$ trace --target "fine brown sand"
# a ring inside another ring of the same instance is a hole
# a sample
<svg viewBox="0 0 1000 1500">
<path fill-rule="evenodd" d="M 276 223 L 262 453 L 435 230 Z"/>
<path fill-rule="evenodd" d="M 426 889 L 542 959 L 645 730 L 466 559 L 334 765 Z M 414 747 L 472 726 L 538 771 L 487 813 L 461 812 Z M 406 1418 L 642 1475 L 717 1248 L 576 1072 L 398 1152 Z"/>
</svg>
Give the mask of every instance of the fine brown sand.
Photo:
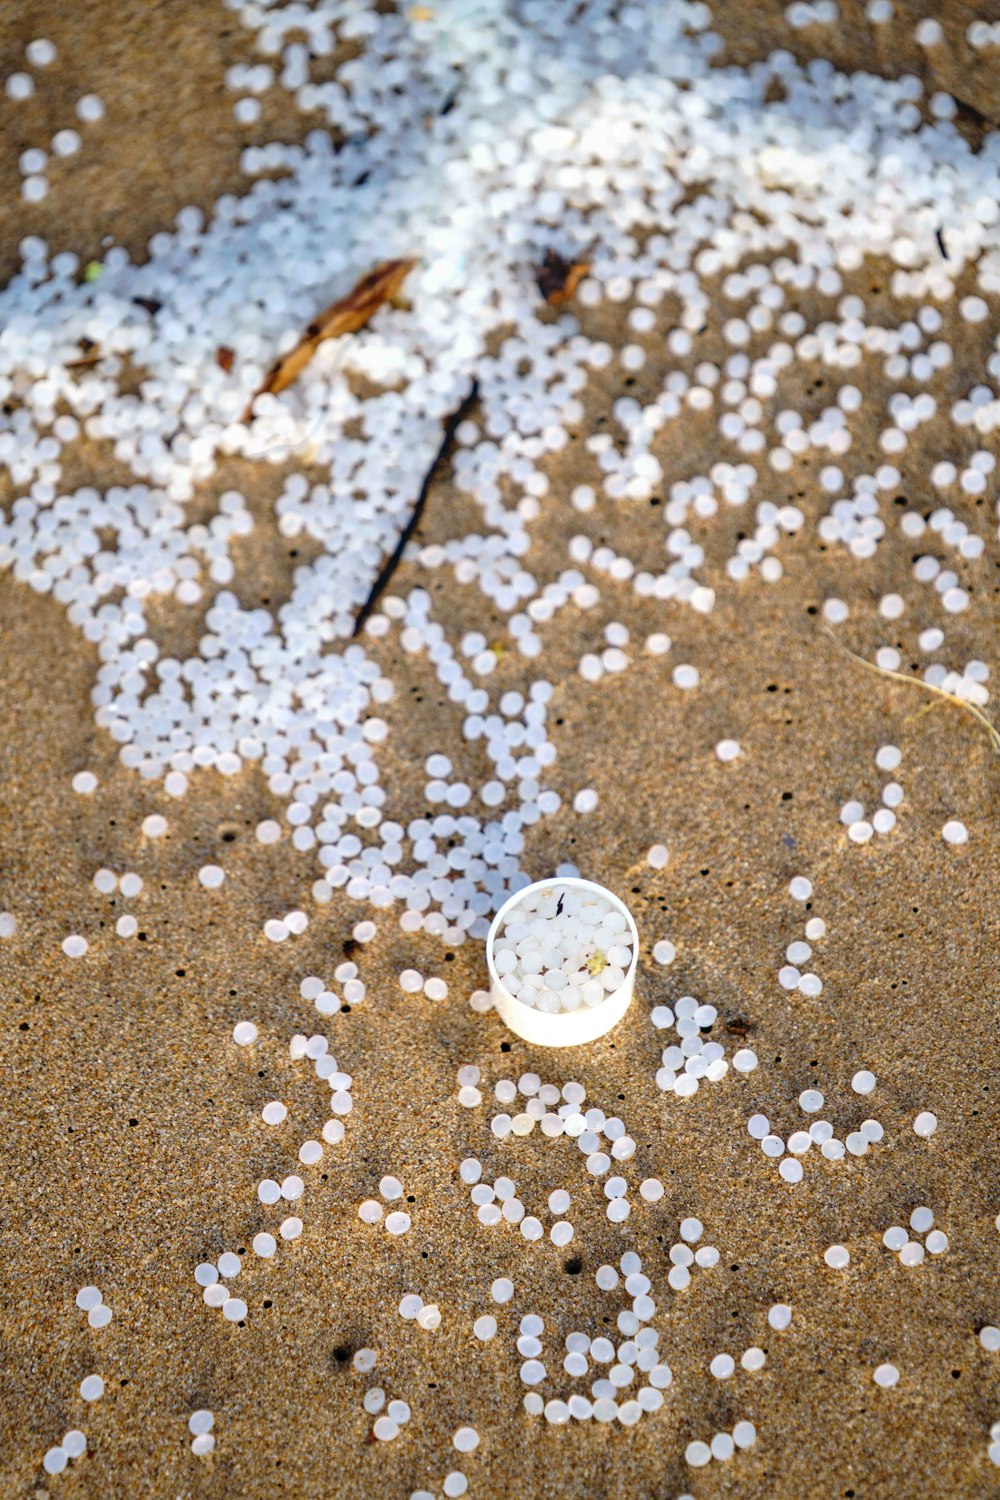
<svg viewBox="0 0 1000 1500">
<path fill-rule="evenodd" d="M 853 603 L 845 638 L 865 654 L 898 642 L 908 671 L 917 630 L 940 619 L 911 577 L 909 544 L 894 531 L 873 566 L 821 546 L 812 525 L 781 545 L 785 579 L 724 588 L 710 617 L 642 602 L 612 583 L 590 616 L 567 608 L 547 630 L 541 663 L 501 659 L 496 683 L 519 688 L 541 673 L 557 684 L 552 709 L 563 811 L 529 831 L 525 868 L 539 877 L 567 859 L 629 900 L 644 941 L 637 1000 L 612 1037 L 569 1054 L 533 1051 L 466 1002 L 486 980 L 480 942 L 449 952 L 378 914 L 378 939 L 356 957 L 369 998 L 323 1028 L 356 1084 L 346 1140 L 309 1173 L 303 1238 L 250 1268 L 252 1236 L 275 1221 L 255 1200 L 256 1181 L 288 1172 L 290 1144 L 321 1128 L 325 1087 L 287 1062 L 287 1036 L 317 1019 L 297 990 L 302 974 L 332 974 L 365 910 L 341 897 L 315 910 L 312 858 L 256 843 L 253 825 L 282 811 L 258 774 L 199 776 L 181 804 L 121 767 L 89 704 L 97 662 L 55 604 L 0 574 L 0 907 L 17 913 L 17 937 L 0 945 L 2 1103 L 0 1496 L 60 1497 L 406 1496 L 463 1467 L 474 1499 L 667 1500 L 689 1490 L 701 1500 L 984 1500 L 998 1493 L 987 1433 L 1000 1416 L 1000 1364 L 976 1339 L 981 1324 L 999 1321 L 996 830 L 1000 760 L 969 715 L 861 671 L 822 632 L 818 607 L 833 593 Z M 210 4 L 38 0 L 0 14 L 0 68 L 12 71 L 31 36 L 51 35 L 62 57 L 32 102 L 2 106 L 0 269 L 9 275 L 25 231 L 96 257 L 106 234 L 135 251 L 181 207 L 240 187 L 240 144 L 296 135 L 309 125 L 272 97 L 254 133 L 236 128 L 221 72 L 252 49 L 231 13 Z M 662 1410 L 633 1428 L 551 1427 L 523 1415 L 514 1332 L 528 1310 L 545 1317 L 549 1366 L 567 1331 L 603 1332 L 624 1301 L 595 1291 L 593 1270 L 635 1248 L 660 1293 L 661 1343 L 676 1378 Z M 667 1193 L 617 1228 L 567 1142 L 496 1142 L 488 1131 L 492 1083 L 530 1068 L 556 1083 L 576 1077 L 607 1114 L 619 1109 L 640 1146 L 630 1177 L 660 1176 Z M 916 6 L 873 47 L 858 4 L 842 3 L 843 27 L 797 40 L 845 66 L 919 72 L 962 99 L 970 133 L 997 109 L 997 65 L 974 60 L 961 37 L 975 8 L 949 0 L 947 45 L 929 66 L 911 39 Z M 717 1006 L 732 1038 L 745 1034 L 763 1066 L 681 1101 L 654 1088 L 660 1046 L 648 1010 L 688 993 Z M 399 689 L 382 764 L 404 820 L 421 812 L 422 759 L 452 715 L 427 667 L 390 640 L 371 648 Z M 839 1135 L 873 1113 L 887 1137 L 862 1160 L 807 1165 L 803 1183 L 789 1189 L 746 1134 L 746 1116 L 761 1108 L 783 1134 L 799 1124 L 798 1093 L 819 1086 Z M 471 1151 L 489 1179 L 507 1171 L 531 1210 L 557 1184 L 572 1191 L 577 1238 L 567 1251 L 477 1224 L 456 1166 Z M 261 524 L 241 551 L 240 597 L 277 604 L 286 594 L 297 550 L 264 525 L 280 476 L 232 464 L 204 496 L 241 486 Z M 20 209 L 16 154 L 64 124 L 80 92 L 101 93 L 109 116 L 40 208 Z M 638 550 L 663 527 L 657 516 L 575 518 L 565 505 L 537 527 L 530 567 L 543 579 L 565 566 L 565 538 L 573 529 Z M 872 756 L 888 740 L 902 747 L 906 800 L 892 836 L 850 847 L 837 812 L 850 795 L 872 804 L 883 781 Z M 673 635 L 673 652 L 590 687 L 574 666 L 610 619 Z M 814 962 L 826 985 L 817 1001 L 785 995 L 774 976 L 804 917 L 786 887 L 801 872 L 815 881 L 811 911 L 829 922 Z M 983 562 L 969 611 L 947 624 L 949 661 L 992 656 L 997 635 L 997 564 Z M 204 1307 L 191 1275 L 196 1262 L 245 1248 L 247 1325 L 235 1328 Z M 717 8 L 733 62 L 792 44 L 778 4 Z M 723 1258 L 681 1295 L 666 1291 L 666 1253 L 685 1214 L 698 1214 Z M 881 1247 L 881 1232 L 927 1202 L 952 1246 L 911 1271 Z M 448 628 L 503 633 L 479 597 L 406 563 L 395 586 L 429 586 Z M 399 1241 L 359 1223 L 356 1206 L 388 1171 L 404 1182 L 414 1229 Z M 683 1448 L 746 1417 L 758 1426 L 755 1449 L 693 1474 Z M 373 1444 L 361 1397 L 372 1383 L 411 1403 L 414 1419 L 393 1444 Z M 137 939 L 114 937 L 122 903 L 90 885 L 99 865 L 143 875 Z M 907 501 L 925 512 L 936 503 L 925 476 L 949 430 L 934 422 L 907 455 Z M 431 491 L 420 539 L 445 540 L 468 519 L 445 474 Z M 480 1347 L 470 1329 L 501 1273 L 517 1287 L 494 1342 Z M 821 514 L 812 458 L 773 485 L 773 497 Z M 712 461 L 709 421 L 666 452 L 670 478 Z M 757 1342 L 769 1355 L 763 1372 L 714 1381 L 707 1361 Z M 48 1481 L 40 1458 L 73 1425 L 87 1430 L 88 1454 Z M 264 919 L 297 905 L 312 913 L 307 934 L 279 947 L 260 936 Z M 949 388 L 955 397 L 978 378 L 988 337 L 967 329 Z M 397 1301 L 409 1290 L 441 1305 L 443 1325 L 431 1334 L 399 1319 Z M 454 1071 L 468 1061 L 484 1069 L 488 1102 L 473 1112 L 457 1107 Z M 407 965 L 448 978 L 446 1002 L 402 995 L 397 974 Z M 192 1458 L 186 1417 L 200 1405 L 216 1412 L 214 1456 Z M 101 1287 L 115 1321 L 94 1333 L 72 1300 L 86 1282 Z M 120 477 L 94 444 L 65 473 L 66 485 Z M 991 539 L 994 498 L 948 502 Z M 295 1129 L 264 1132 L 259 1107 L 272 1096 L 288 1102 Z M 584 476 L 577 444 L 551 474 L 556 497 Z M 873 605 L 892 588 L 908 600 L 903 622 L 879 625 Z M 719 571 L 742 523 L 738 512 L 711 535 Z M 464 1422 L 479 1429 L 480 1449 L 461 1460 L 449 1439 Z M 147 812 L 165 811 L 171 832 L 154 845 L 138 832 Z M 107 1380 L 105 1399 L 86 1408 L 76 1389 L 92 1370 Z M 701 688 L 680 694 L 669 674 L 683 660 L 700 668 Z M 850 1094 L 850 1076 L 864 1065 L 880 1078 L 869 1101 Z M 237 1050 L 228 1033 L 244 1017 L 260 1025 L 257 1045 Z M 903 1372 L 896 1390 L 878 1391 L 870 1371 L 889 1359 Z M 221 891 L 202 891 L 195 874 L 209 860 L 228 871 Z M 939 829 L 953 815 L 970 827 L 969 844 L 950 849 Z M 73 795 L 69 778 L 86 766 L 101 779 L 92 799 Z M 772 1333 L 765 1314 L 775 1300 L 794 1306 L 790 1330 Z M 597 812 L 581 818 L 567 804 L 587 784 L 600 793 Z M 87 934 L 90 953 L 71 963 L 59 947 L 68 931 Z M 829 1272 L 821 1254 L 834 1241 L 849 1245 L 851 1267 Z M 348 1357 L 362 1345 L 379 1351 L 377 1371 L 360 1377 Z M 941 1121 L 932 1141 L 918 1141 L 910 1125 L 921 1108 Z M 587 418 L 596 424 L 619 391 L 596 384 Z M 742 742 L 742 759 L 722 766 L 712 750 L 723 735 Z M 678 946 L 674 965 L 658 969 L 649 950 L 664 935 Z M 664 872 L 645 865 L 647 847 L 661 838 L 672 850 Z M 874 427 L 855 446 L 856 461 L 875 463 Z M 819 411 L 825 393 L 802 384 L 801 410 Z"/>
</svg>

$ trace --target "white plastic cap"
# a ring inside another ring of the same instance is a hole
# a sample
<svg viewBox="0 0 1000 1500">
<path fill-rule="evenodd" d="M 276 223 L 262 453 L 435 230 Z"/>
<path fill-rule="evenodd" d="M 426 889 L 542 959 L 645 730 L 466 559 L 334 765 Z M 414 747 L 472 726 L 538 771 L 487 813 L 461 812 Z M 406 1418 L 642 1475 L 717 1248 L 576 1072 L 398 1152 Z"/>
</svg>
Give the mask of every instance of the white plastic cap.
<svg viewBox="0 0 1000 1500">
<path fill-rule="evenodd" d="M 574 878 L 555 877 L 525 886 L 509 898 L 494 917 L 486 940 L 486 958 L 490 981 L 490 996 L 494 1007 L 509 1029 L 524 1040 L 541 1046 L 558 1047 L 577 1046 L 594 1040 L 610 1031 L 624 1015 L 632 999 L 639 947 L 638 933 L 633 917 L 622 901 L 611 891 L 593 882 Z M 528 894 L 547 890 L 554 887 L 600 895 L 625 917 L 632 946 L 632 959 L 622 984 L 597 1005 L 572 1011 L 545 1013 L 521 1002 L 505 988 L 494 964 L 494 944 L 500 927 Z"/>
</svg>

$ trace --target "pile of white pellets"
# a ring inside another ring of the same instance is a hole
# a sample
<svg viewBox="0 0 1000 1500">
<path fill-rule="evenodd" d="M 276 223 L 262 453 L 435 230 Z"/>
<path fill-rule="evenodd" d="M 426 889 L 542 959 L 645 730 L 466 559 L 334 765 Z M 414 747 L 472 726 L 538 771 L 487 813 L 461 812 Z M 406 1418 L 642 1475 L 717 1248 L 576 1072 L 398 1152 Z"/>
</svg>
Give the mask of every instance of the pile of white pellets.
<svg viewBox="0 0 1000 1500">
<path fill-rule="evenodd" d="M 527 1006 L 552 1014 L 596 1007 L 622 986 L 632 963 L 632 940 L 625 916 L 603 895 L 557 884 L 542 891 L 527 892 L 509 912 L 502 931 L 494 940 L 494 964 L 506 990 Z"/>
</svg>

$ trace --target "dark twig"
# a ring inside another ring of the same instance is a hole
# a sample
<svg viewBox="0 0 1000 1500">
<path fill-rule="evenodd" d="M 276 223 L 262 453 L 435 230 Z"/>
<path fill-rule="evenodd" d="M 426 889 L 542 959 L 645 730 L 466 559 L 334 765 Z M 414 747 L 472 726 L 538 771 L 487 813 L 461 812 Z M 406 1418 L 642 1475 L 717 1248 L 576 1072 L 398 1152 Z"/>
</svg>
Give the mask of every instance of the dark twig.
<svg viewBox="0 0 1000 1500">
<path fill-rule="evenodd" d="M 356 637 L 360 633 L 393 575 L 404 553 L 406 546 L 419 524 L 435 474 L 451 446 L 456 430 L 477 399 L 479 392 L 478 380 L 474 378 L 466 395 L 460 404 L 449 416 L 445 424 L 440 444 L 426 473 L 411 514 L 393 550 L 381 567 L 370 592 L 355 620 L 352 636 Z"/>
</svg>

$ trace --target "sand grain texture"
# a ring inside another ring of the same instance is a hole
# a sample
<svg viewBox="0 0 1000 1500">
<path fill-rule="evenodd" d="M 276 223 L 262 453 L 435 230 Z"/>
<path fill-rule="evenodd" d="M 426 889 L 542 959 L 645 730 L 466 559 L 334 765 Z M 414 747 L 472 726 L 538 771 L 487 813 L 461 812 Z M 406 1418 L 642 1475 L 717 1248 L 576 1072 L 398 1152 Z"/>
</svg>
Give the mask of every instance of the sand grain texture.
<svg viewBox="0 0 1000 1500">
<path fill-rule="evenodd" d="M 906 545 L 879 559 L 878 582 L 807 529 L 781 546 L 787 575 L 778 589 L 754 578 L 722 595 L 712 615 L 670 614 L 611 585 L 591 616 L 569 609 L 548 630 L 540 671 L 557 684 L 552 709 L 563 811 L 529 830 L 524 867 L 539 877 L 567 859 L 629 900 L 644 943 L 635 1005 L 613 1035 L 576 1054 L 538 1054 L 466 1004 L 486 976 L 479 942 L 448 952 L 377 913 L 378 940 L 366 951 L 349 934 L 367 911 L 341 897 L 313 911 L 314 861 L 255 843 L 255 823 L 282 813 L 260 775 L 201 776 L 181 804 L 121 767 L 89 704 L 97 661 L 53 603 L 1 574 L 0 908 L 18 913 L 17 938 L 0 945 L 2 1106 L 0 1495 L 139 1497 L 407 1496 L 461 1466 L 476 1500 L 662 1500 L 690 1490 L 700 1500 L 987 1500 L 998 1491 L 986 1433 L 1000 1415 L 1000 1364 L 978 1346 L 978 1326 L 998 1320 L 997 821 L 1000 762 L 969 716 L 863 673 L 828 641 L 816 613 L 827 595 L 897 590 L 916 601 Z M 9 274 L 26 229 L 91 258 L 108 234 L 135 252 L 183 206 L 240 189 L 240 145 L 302 133 L 303 119 L 271 99 L 253 133 L 236 127 L 221 72 L 252 49 L 230 12 L 194 2 L 40 4 L 0 16 L 0 68 L 10 72 L 30 36 L 52 36 L 84 90 L 104 96 L 109 116 L 39 209 L 19 210 L 16 160 L 46 111 L 68 124 L 72 73 L 18 109 L 2 102 L 0 267 Z M 598 1334 L 625 1302 L 596 1292 L 593 1272 L 635 1247 L 662 1300 L 661 1342 L 676 1377 L 662 1411 L 633 1428 L 551 1427 L 523 1415 L 514 1336 L 521 1314 L 542 1313 L 549 1366 L 571 1328 Z M 355 1087 L 345 1142 L 308 1173 L 304 1236 L 236 1283 L 251 1308 L 244 1328 L 203 1307 L 192 1269 L 277 1225 L 253 1194 L 258 1179 L 294 1169 L 289 1153 L 323 1124 L 325 1086 L 287 1060 L 287 1035 L 318 1025 L 298 979 L 331 971 L 347 952 L 359 962 L 368 1000 L 322 1026 Z M 609 1115 L 619 1105 L 638 1146 L 634 1176 L 659 1175 L 667 1193 L 616 1228 L 569 1142 L 496 1142 L 488 1131 L 493 1082 L 530 1068 L 550 1082 L 578 1078 Z M 767 1066 L 682 1102 L 653 1085 L 662 1045 L 648 1011 L 690 993 L 713 1005 Z M 796 1096 L 817 1085 L 839 1134 L 871 1112 L 886 1125 L 886 1143 L 835 1167 L 809 1159 L 802 1184 L 788 1188 L 746 1134 L 745 1117 L 761 1108 L 784 1134 L 801 1123 Z M 439 744 L 447 705 L 426 665 L 383 643 L 373 649 L 399 687 L 383 764 L 408 817 L 421 814 L 422 755 Z M 571 1190 L 578 1236 L 566 1251 L 477 1225 L 456 1163 L 479 1154 L 486 1180 L 507 1171 L 533 1213 L 556 1184 Z M 846 798 L 876 799 L 875 749 L 890 740 L 903 748 L 906 799 L 893 835 L 850 848 L 837 813 Z M 574 668 L 608 619 L 673 635 L 673 652 L 589 687 Z M 952 4 L 938 79 L 981 115 L 996 109 L 996 69 L 962 54 L 970 6 Z M 243 545 L 238 591 L 250 598 L 286 598 L 297 545 L 260 529 Z M 684 1294 L 666 1291 L 666 1252 L 686 1214 L 698 1214 L 723 1258 Z M 881 1233 L 927 1202 L 952 1248 L 911 1271 L 881 1247 Z M 829 923 L 813 960 L 826 985 L 817 1001 L 784 994 L 774 976 L 809 911 Z M 998 621 L 996 569 L 947 632 L 953 660 L 990 655 Z M 777 5 L 759 6 L 748 22 L 734 5 L 717 8 L 735 62 L 790 42 Z M 399 1241 L 359 1222 L 356 1207 L 387 1171 L 402 1179 L 414 1228 Z M 851 3 L 832 57 L 894 74 L 924 61 L 918 49 L 869 51 Z M 755 1449 L 693 1474 L 683 1448 L 745 1418 L 758 1426 Z M 394 1443 L 374 1444 L 361 1396 L 374 1383 L 411 1403 L 414 1419 Z M 451 629 L 503 627 L 437 572 L 426 581 Z M 537 526 L 531 564 L 542 578 L 565 566 L 568 509 Z M 452 535 L 468 501 L 436 481 L 419 534 L 425 543 Z M 71 1426 L 87 1430 L 89 1454 L 46 1481 L 40 1457 Z M 278 480 L 234 463 L 205 494 L 239 483 L 262 518 Z M 718 1383 L 707 1371 L 713 1353 L 765 1347 L 766 1369 Z M 264 918 L 297 905 L 314 913 L 307 935 L 276 947 L 260 935 Z M 102 864 L 144 876 L 138 900 L 99 897 L 89 882 Z M 441 1305 L 444 1323 L 433 1334 L 401 1321 L 395 1307 L 409 1290 Z M 468 1112 L 455 1103 L 455 1069 L 468 1061 L 484 1069 L 487 1104 Z M 446 1002 L 402 995 L 397 976 L 408 965 L 449 980 Z M 812 457 L 772 489 L 821 514 Z M 97 1283 L 116 1316 L 96 1334 L 72 1302 L 81 1285 Z M 216 1412 L 214 1456 L 192 1458 L 186 1418 L 201 1405 Z M 708 422 L 670 456 L 686 474 L 713 450 Z M 575 445 L 551 469 L 555 494 L 588 477 Z M 71 482 L 114 477 L 107 455 L 91 444 Z M 966 330 L 968 362 L 951 373 L 956 396 L 982 366 L 976 330 Z M 522 687 L 536 670 L 508 652 L 494 680 Z M 75 1392 L 87 1372 L 103 1373 L 108 1392 L 88 1409 Z M 449 1438 L 465 1422 L 479 1429 L 480 1449 L 462 1460 Z M 481 1312 L 497 1311 L 501 1334 L 480 1347 L 470 1326 Z M 272 1096 L 289 1103 L 290 1123 L 263 1128 L 259 1108 Z M 669 673 L 688 660 L 703 674 L 697 692 L 679 693 Z M 165 811 L 171 831 L 153 845 L 138 830 L 147 812 Z M 489 1305 L 489 1283 L 507 1273 L 517 1289 L 506 1310 Z M 939 829 L 954 814 L 971 829 L 966 847 L 948 848 Z M 618 394 L 610 377 L 588 395 L 588 424 Z M 870 1372 L 886 1359 L 902 1371 L 896 1390 L 878 1391 Z M 983 530 L 993 529 L 989 498 L 955 507 Z M 68 931 L 88 934 L 90 953 L 73 963 L 59 949 Z M 774 1334 L 765 1313 L 776 1300 L 793 1305 L 792 1328 Z M 821 1254 L 834 1241 L 850 1246 L 849 1270 L 829 1272 Z M 254 1047 L 232 1046 L 231 1026 L 246 1017 L 261 1027 Z M 201 890 L 196 871 L 210 861 L 228 872 L 221 891 Z M 581 818 L 569 806 L 579 786 L 599 791 L 598 811 Z M 925 1107 L 939 1115 L 937 1135 L 919 1142 L 910 1122 Z M 349 1357 L 361 1345 L 380 1351 L 373 1375 L 358 1376 Z M 74 796 L 69 779 L 85 767 L 101 779 L 94 797 Z M 786 892 L 799 872 L 816 884 L 806 913 Z M 670 969 L 652 964 L 651 945 L 668 935 L 679 951 Z M 868 1102 L 848 1090 L 860 1066 L 881 1080 Z M 743 757 L 722 766 L 712 748 L 722 736 L 740 740 Z M 647 868 L 645 850 L 661 838 L 672 851 L 665 871 Z M 123 909 L 140 919 L 135 940 L 113 935 Z M 601 541 L 645 522 L 611 515 Z M 396 586 L 414 586 L 421 570 L 404 562 Z"/>
</svg>

